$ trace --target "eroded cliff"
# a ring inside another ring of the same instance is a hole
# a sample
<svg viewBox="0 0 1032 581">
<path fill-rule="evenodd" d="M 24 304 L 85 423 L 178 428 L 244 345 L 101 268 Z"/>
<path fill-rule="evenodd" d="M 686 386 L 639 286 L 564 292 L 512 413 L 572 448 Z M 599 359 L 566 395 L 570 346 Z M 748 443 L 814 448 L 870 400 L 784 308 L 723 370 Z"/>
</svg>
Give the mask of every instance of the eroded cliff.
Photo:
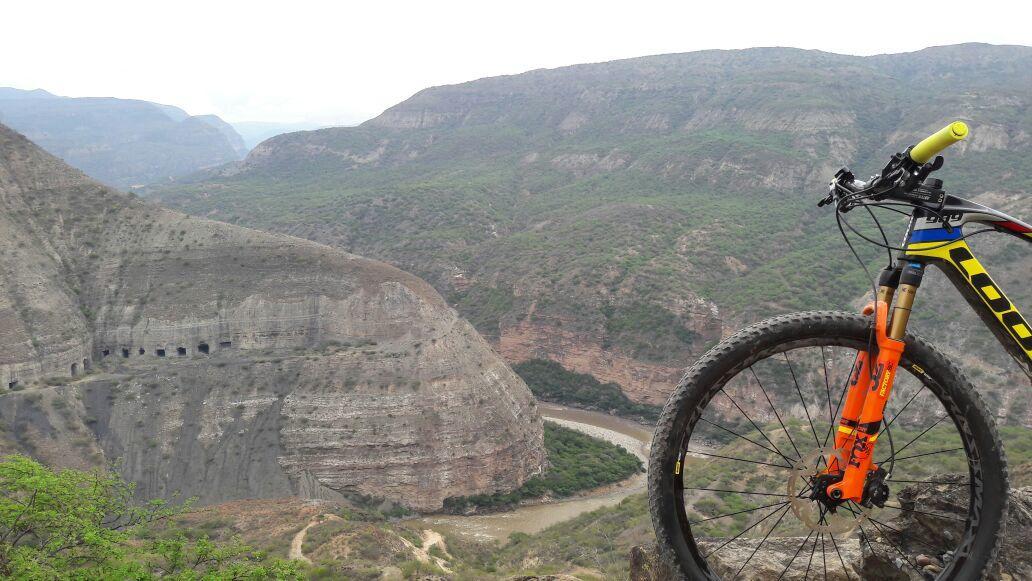
<svg viewBox="0 0 1032 581">
<path fill-rule="evenodd" d="M 47 154 L 16 133 L 0 125 L 0 388 L 8 388 L 0 400 L 4 448 L 31 450 L 46 460 L 79 466 L 121 458 L 121 470 L 146 496 L 180 493 L 207 501 L 295 494 L 313 497 L 359 494 L 396 500 L 418 509 L 438 509 L 445 498 L 513 488 L 542 468 L 542 426 L 529 391 L 482 339 L 422 280 L 386 265 L 287 236 L 268 234 L 171 212 L 104 187 Z"/>
</svg>

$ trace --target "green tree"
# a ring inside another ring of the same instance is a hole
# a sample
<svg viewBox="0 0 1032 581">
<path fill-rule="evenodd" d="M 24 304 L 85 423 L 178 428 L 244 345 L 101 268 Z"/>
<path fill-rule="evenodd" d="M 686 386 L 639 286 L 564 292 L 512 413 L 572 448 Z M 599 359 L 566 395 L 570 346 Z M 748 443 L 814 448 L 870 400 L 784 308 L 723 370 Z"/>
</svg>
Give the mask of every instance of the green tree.
<svg viewBox="0 0 1032 581">
<path fill-rule="evenodd" d="M 0 459 L 0 577 L 27 580 L 84 579 L 249 579 L 302 579 L 300 564 L 277 560 L 266 562 L 265 556 L 236 540 L 220 546 L 206 538 L 190 542 L 184 536 L 173 534 L 162 540 L 141 540 L 135 536 L 141 526 L 166 519 L 185 510 L 189 505 L 172 506 L 159 499 L 142 504 L 134 502 L 134 487 L 110 471 L 53 470 L 25 456 L 11 455 Z"/>
</svg>

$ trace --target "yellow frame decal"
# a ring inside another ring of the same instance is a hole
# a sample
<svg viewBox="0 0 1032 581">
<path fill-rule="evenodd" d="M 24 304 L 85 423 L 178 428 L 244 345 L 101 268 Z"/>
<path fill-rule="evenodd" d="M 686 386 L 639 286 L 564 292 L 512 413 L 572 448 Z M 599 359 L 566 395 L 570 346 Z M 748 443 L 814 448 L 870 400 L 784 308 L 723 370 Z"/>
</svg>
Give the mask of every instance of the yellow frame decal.
<svg viewBox="0 0 1032 581">
<path fill-rule="evenodd" d="M 1028 359 L 1032 362 L 1032 329 L 1016 307 L 989 275 L 987 271 L 975 257 L 965 241 L 959 240 L 951 243 L 935 242 L 912 243 L 906 246 L 906 255 L 910 257 L 927 257 L 948 263 L 958 271 L 974 292 L 994 315 L 1006 332 L 1025 353 Z"/>
</svg>

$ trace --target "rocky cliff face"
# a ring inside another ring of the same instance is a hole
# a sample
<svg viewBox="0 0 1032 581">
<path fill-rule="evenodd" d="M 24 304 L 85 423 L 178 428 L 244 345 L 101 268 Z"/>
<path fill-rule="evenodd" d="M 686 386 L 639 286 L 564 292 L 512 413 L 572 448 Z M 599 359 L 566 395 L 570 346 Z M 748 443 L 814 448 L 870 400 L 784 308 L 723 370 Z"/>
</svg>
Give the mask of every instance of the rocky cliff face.
<svg viewBox="0 0 1032 581">
<path fill-rule="evenodd" d="M 542 426 L 529 391 L 470 326 L 424 281 L 389 266 L 287 236 L 266 234 L 160 209 L 99 185 L 0 125 L 0 382 L 4 448 L 29 450 L 49 461 L 80 465 L 122 458 L 121 470 L 147 496 L 180 493 L 207 501 L 274 496 L 336 497 L 346 493 L 388 498 L 419 509 L 438 509 L 445 498 L 513 488 L 542 468 Z"/>
</svg>

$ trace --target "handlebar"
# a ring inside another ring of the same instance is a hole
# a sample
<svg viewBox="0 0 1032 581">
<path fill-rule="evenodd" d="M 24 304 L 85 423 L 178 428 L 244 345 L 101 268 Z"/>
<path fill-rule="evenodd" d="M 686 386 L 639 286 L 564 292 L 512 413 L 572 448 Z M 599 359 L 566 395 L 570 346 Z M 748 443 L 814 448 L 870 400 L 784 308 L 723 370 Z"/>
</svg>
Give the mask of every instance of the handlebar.
<svg viewBox="0 0 1032 581">
<path fill-rule="evenodd" d="M 956 121 L 924 139 L 910 150 L 909 155 L 912 160 L 919 164 L 923 164 L 933 159 L 936 155 L 947 147 L 965 138 L 968 133 L 968 127 L 963 121 Z"/>
<path fill-rule="evenodd" d="M 943 158 L 936 155 L 945 148 L 965 138 L 969 132 L 966 124 L 961 121 L 955 121 L 922 141 L 905 152 L 895 154 L 878 175 L 873 176 L 869 182 L 857 182 L 849 168 L 842 168 L 834 177 L 829 188 L 829 193 L 817 206 L 822 206 L 844 200 L 845 204 L 839 209 L 844 212 L 857 205 L 862 205 L 871 200 L 878 201 L 890 197 L 925 206 L 941 208 L 945 198 L 941 180 L 925 181 L 929 174 L 941 168 L 943 164 Z M 863 197 L 857 198 L 853 195 L 862 193 Z"/>
</svg>

